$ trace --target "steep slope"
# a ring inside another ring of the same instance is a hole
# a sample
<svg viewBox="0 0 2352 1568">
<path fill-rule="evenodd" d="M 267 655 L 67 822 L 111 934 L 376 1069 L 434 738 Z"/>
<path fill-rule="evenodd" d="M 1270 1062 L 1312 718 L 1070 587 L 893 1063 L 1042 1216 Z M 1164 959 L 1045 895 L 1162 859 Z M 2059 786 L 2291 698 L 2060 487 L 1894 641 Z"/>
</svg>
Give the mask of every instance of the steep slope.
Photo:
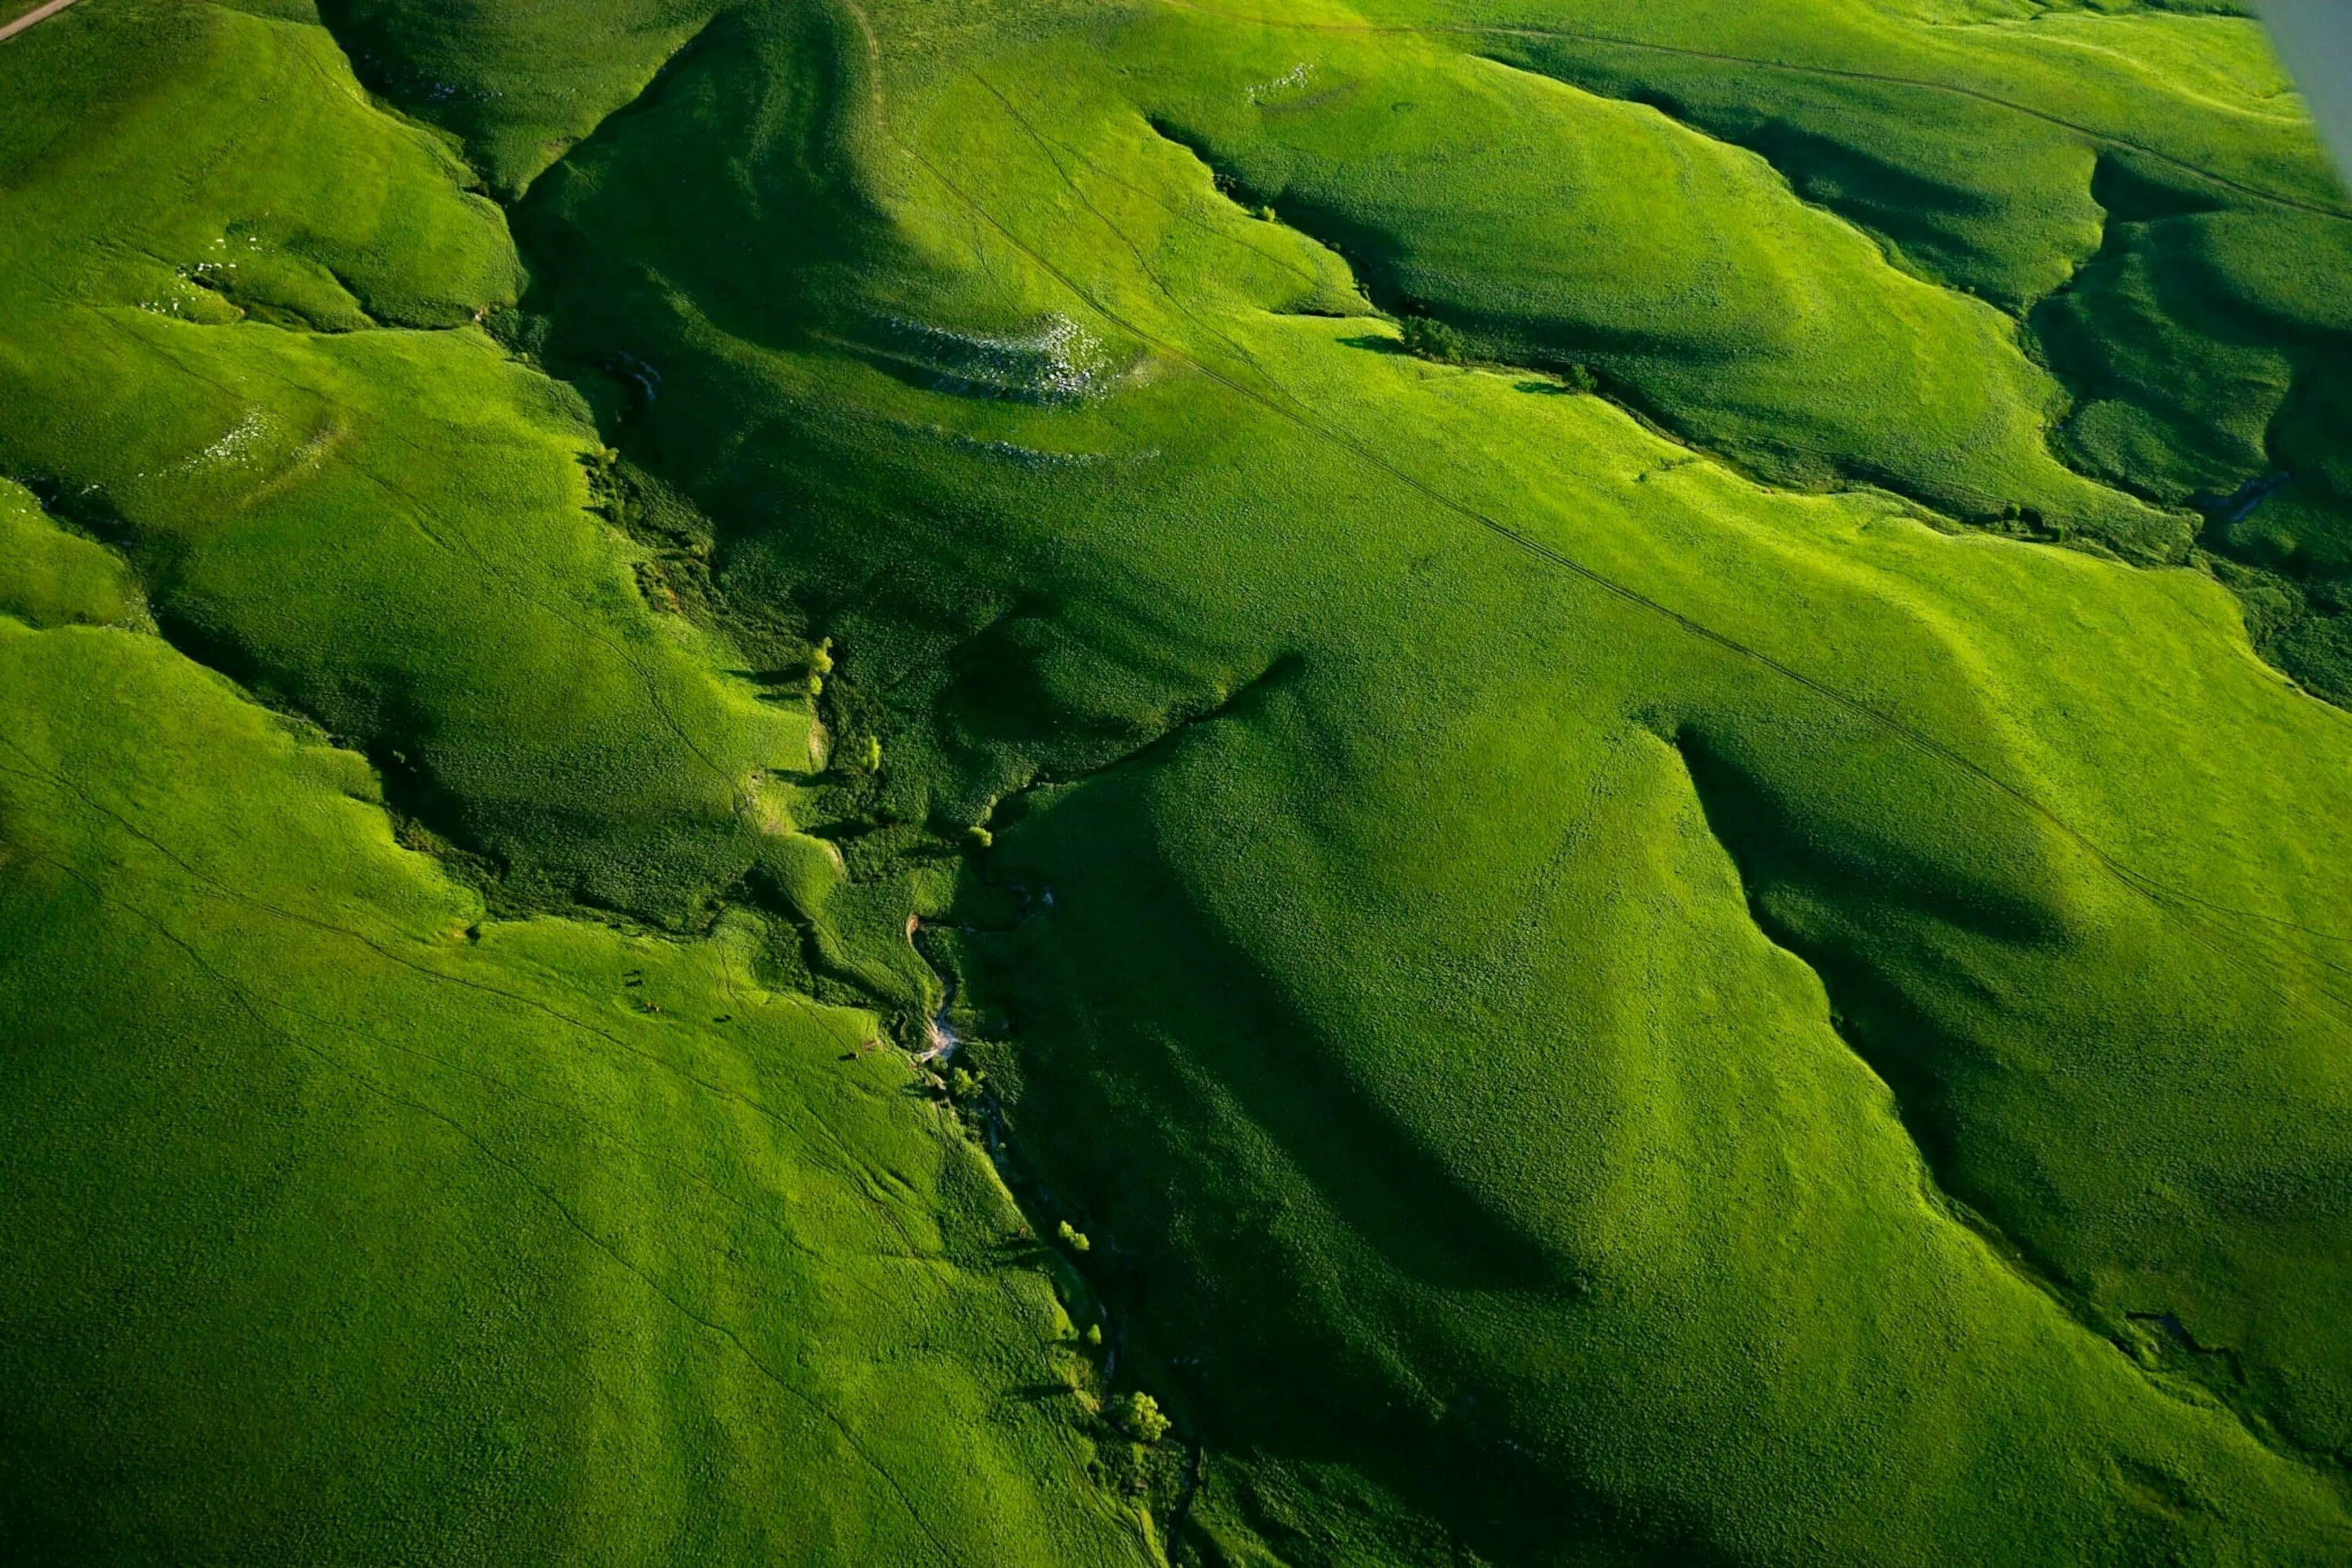
<svg viewBox="0 0 2352 1568">
<path fill-rule="evenodd" d="M 2345 725 L 2259 669 L 2211 585 L 2033 550 L 1937 541 L 1885 501 L 1775 499 L 1547 382 L 1422 367 L 1367 320 L 1267 312 L 1352 310 L 1320 254 L 1227 204 L 1129 100 L 1121 31 L 876 76 L 858 17 L 730 19 L 541 185 L 520 220 L 555 357 L 590 364 L 616 346 L 661 371 L 660 396 L 625 411 L 621 444 L 692 492 L 718 531 L 719 583 L 748 599 L 787 592 L 892 687 L 895 814 L 950 831 L 1011 788 L 1135 762 L 994 812 L 995 846 L 957 920 L 978 928 L 970 1001 L 1004 1010 L 1013 1147 L 1110 1258 L 1094 1266 L 1204 1431 L 1265 1467 L 1240 1497 L 1370 1486 L 1489 1554 L 1548 1556 L 1624 1536 L 1769 1556 L 1832 1541 L 1906 1556 L 1991 1527 L 2045 1542 L 2053 1559 L 2189 1528 L 2234 1534 L 2222 1484 L 2184 1471 L 2173 1421 L 2308 1494 L 2324 1552 L 2326 1486 L 2200 1408 L 2194 1344 L 2232 1346 L 2249 1382 L 2224 1391 L 2257 1429 L 2326 1451 L 2344 1351 L 2326 1321 L 2342 1166 L 2333 950 L 2297 937 L 2335 905 L 2326 813 Z M 1595 780 L 1667 741 L 1684 752 L 1767 925 L 1833 980 L 1830 1000 L 1769 1002 L 1713 957 L 1619 925 L 1627 900 L 1660 900 L 1706 931 L 1705 861 L 1648 863 L 1635 846 L 1692 832 L 1697 802 Z M 1885 1105 L 1869 1081 L 1818 1080 L 1754 1124 L 1716 1099 L 1613 1147 L 1582 1124 L 1638 1039 L 1671 1044 L 1702 1084 L 1785 1028 L 1832 1074 L 1857 1049 L 1901 1094 L 1878 1166 L 1854 1142 Z M 1612 1316 L 1578 1290 L 1620 1205 L 1650 1222 Z M 1562 837 L 1561 865 L 1631 878 L 1527 912 Z M 1673 1170 L 1683 1206 L 1608 1196 L 1625 1171 Z M 1995 1246 L 1923 1193 L 1906 1131 Z M 1736 1271 L 1734 1237 L 1788 1234 L 1780 1260 Z M 2244 778 L 2220 759 L 2260 747 L 2300 777 Z M 1370 1531 L 1381 1509 L 1350 1501 L 1304 1531 Z M 1056 382 L 1046 344 L 1087 342 L 1085 374 Z M 2277 1231 L 2240 1222 L 2247 1190 L 2279 1206 Z M 1693 1439 L 1730 1426 L 1749 1435 L 1734 1456 Z M 1709 1055 L 1698 1017 L 1738 1019 Z M 1817 1213 L 1763 1173 L 1792 1168 Z M 2077 1470 L 2086 1429 L 2112 1457 Z"/>
<path fill-rule="evenodd" d="M 232 411 L 164 390 L 152 430 L 9 330 L 0 467 L 124 550 L 169 637 L 349 739 L 382 768 L 413 842 L 510 913 L 385 839 L 345 753 L 303 747 L 135 627 L 139 601 L 89 541 L 44 542 L 12 591 L 26 649 L 105 649 L 176 685 L 67 710 L 1 804 L 13 930 L 57 931 L 13 982 L 53 973 L 229 976 L 176 1078 L 101 1081 L 206 1153 L 195 1219 L 255 1211 L 250 1121 L 174 1122 L 302 1042 L 382 1079 L 395 1044 L 442 1049 L 424 975 L 459 973 L 586 1020 L 774 1114 L 509 1011 L 450 1026 L 514 1042 L 463 1068 L 512 1073 L 591 1134 L 460 1097 L 445 1056 L 393 1086 L 455 1121 L 396 1134 L 346 1116 L 331 1146 L 366 1148 L 289 1199 L 269 1268 L 224 1270 L 353 1320 L 563 1290 L 530 1346 L 550 1399 L 461 1376 L 426 1421 L 526 1423 L 447 1516 L 386 1542 L 641 1559 L 683 1552 L 1210 1563 L 1948 1560 L 1998 1540 L 2020 1562 L 2340 1561 L 2352 1345 L 2352 722 L 2266 667 L 2207 573 L 1967 531 L 1979 520 L 2193 561 L 2183 473 L 2130 455 L 2099 463 L 2040 426 L 2070 371 L 2048 311 L 2091 295 L 2183 164 L 2214 174 L 2200 200 L 2333 221 L 2293 106 L 2201 74 L 2176 31 L 2229 20 L 2137 15 L 1982 26 L 2002 8 L 1822 6 L 1844 18 L 1790 44 L 1726 7 L 1298 13 L 1265 24 L 1189 6 L 753 4 L 702 12 L 331 12 L 366 79 L 445 126 L 504 195 L 520 253 L 430 137 L 344 94 L 431 232 L 488 237 L 274 241 L 376 321 L 330 322 L 289 284 L 171 321 L 88 214 L 100 173 L 164 163 L 192 195 L 165 258 L 281 208 L 162 131 L 210 97 L 88 87 L 73 101 L 83 142 L 8 163 L 25 319 L 114 353 L 131 384 L 189 367 L 329 404 L 352 434 L 313 470 L 289 458 L 233 488 L 177 478 Z M 72 1338 L 95 1266 L 56 1195 L 125 1193 L 118 1246 L 131 1302 L 171 1277 L 136 1251 L 140 1197 L 187 1162 L 58 1133 L 26 1144 L 11 1275 L 26 1367 L 76 1393 L 112 1386 Z M 908 1075 L 790 987 L 960 1038 L 958 1094 L 1044 1234 L 1063 1222 L 1070 1310 L 1108 1331 L 1099 1363 L 1045 1342 L 1062 1331 L 1034 1272 L 998 1272 L 1015 1218 Z M 78 788 L 132 781 L 133 710 L 214 714 L 238 754 L 332 783 L 214 804 L 192 764 L 79 811 Z M 45 40 L 68 83 L 174 79 L 131 40 L 170 26 L 259 48 L 320 47 L 313 28 L 172 4 Z M 499 1234 L 488 1186 L 396 1221 L 373 1195 L 463 1153 L 468 1129 L 551 1196 L 535 1239 L 466 1261 Z M 414 961 L 383 974 L 338 946 L 279 972 L 278 916 L 184 884 L 250 839 L 269 900 Z M 1979 203 L 1920 94 L 2003 112 L 2026 146 Z M 11 1434 L 25 1495 L 61 1497 L 131 1426 Z M 646 1468 L 677 1476 L 638 1533 L 563 1533 L 567 1499 Z M 1075 1421 L 1100 1379 L 1159 1396 L 1182 1445 L 1145 1453 Z M 162 1539 L 210 1473 L 167 1447 L 138 1466 L 125 1528 Z M 369 1397 L 310 1447 L 222 1461 L 384 1475 Z M 1646 86 L 1633 58 L 1800 124 L 1786 150 Z M 229 1310 L 131 1341 L 136 1379 L 177 1381 Z M 75 854 L 120 858 L 152 921 L 89 907 Z M 2251 299 L 2283 249 L 2274 226 L 2204 254 Z M 115 1043 L 98 979 L 77 981 L 46 1036 Z M 312 1517 L 222 1515 L 212 1542 L 299 1544 Z M 1396 310 L 1454 325 L 1473 364 L 1407 353 Z M 18 1124 L 66 1126 L 73 1073 L 26 1080 Z M 419 1234 L 457 1284 L 358 1269 Z M 1814 181 L 1864 145 L 1892 171 L 1850 203 Z M 428 576 L 409 532 L 475 540 L 477 570 Z M 678 1366 L 611 1422 L 583 1384 Z M 540 41 L 604 23 L 635 41 L 543 60 Z M 2332 327 L 2275 310 L 2273 330 L 2321 364 Z M 106 689 L 62 662 L 15 706 Z M 325 1342 L 300 1369 L 372 1364 L 366 1333 Z M 2074 88 L 2072 29 L 2124 29 Z M 394 500 L 344 500 L 343 468 L 397 473 Z M 922 1468 L 927 1431 L 971 1434 L 969 1462 Z M 193 819 L 160 861 L 122 821 Z M 2163 342 L 2219 366 L 2160 289 Z M 2160 341 L 2099 315 L 2082 354 Z M 575 920 L 583 907 L 667 922 L 657 938 Z M 1742 79 L 1768 42 L 1813 52 Z"/>
<path fill-rule="evenodd" d="M 1507 7 L 1444 7 L 1443 25 L 1504 58 L 1611 96 L 1633 98 L 1761 153 L 1803 195 L 1873 231 L 1900 265 L 1981 296 L 2021 318 L 2028 342 L 2074 394 L 2053 447 L 2082 470 L 2166 507 L 2200 511 L 2200 544 L 2242 598 L 2264 653 L 2333 700 L 2352 702 L 2352 624 L 2344 617 L 2352 501 L 2338 450 L 2348 325 L 2341 280 L 2352 264 L 2352 209 L 2258 26 L 2229 5 L 2045 7 L 1939 3 L 1806 9 L 1801 27 L 1719 6 L 1582 5 L 1559 26 L 1529 26 Z"/>
<path fill-rule="evenodd" d="M 392 841 L 365 765 L 257 708 L 148 635 L 83 626 L 36 632 L 0 625 L 0 686 L 12 722 L 0 753 L 7 951 L 0 987 L 12 1032 L 5 1125 L 9 1411 L 0 1460 L 6 1533 L 16 1561 L 638 1561 L 768 1557 L 808 1563 L 1150 1561 L 1138 1524 L 1085 1479 L 1086 1436 L 1033 1385 L 1069 1376 L 1066 1323 L 1044 1281 L 1005 1254 L 1019 1222 L 976 1152 L 909 1097 L 902 1062 L 857 1049 L 872 1023 L 759 984 L 757 931 L 735 925 L 690 949 L 557 921 L 483 924 L 479 902 Z"/>
<path fill-rule="evenodd" d="M 761 762 L 806 772 L 818 734 L 803 700 L 761 701 L 710 667 L 730 649 L 649 606 L 630 575 L 632 546 L 584 507 L 599 450 L 576 397 L 507 357 L 468 318 L 513 285 L 504 224 L 429 137 L 368 106 L 320 27 L 204 6 L 106 5 L 0 54 L 8 96 L 44 113 L 9 121 L 5 463 L 60 510 L 0 479 L 0 1003 L 12 1068 L 0 1107 L 6 1164 L 0 1529 L 13 1560 L 1150 1562 L 1160 1554 L 1134 1506 L 1087 1478 L 1102 1432 L 1080 1402 L 1093 1380 L 1009 1196 L 866 1012 L 821 1005 L 790 988 L 803 940 L 787 921 L 696 902 L 765 864 L 816 903 L 837 876 Z M 529 913 L 580 897 L 702 917 L 691 944 L 635 926 Z M 379 765 L 328 743 L 314 717 L 368 746 Z M 184 648 L 292 710 L 270 712 Z"/>
</svg>

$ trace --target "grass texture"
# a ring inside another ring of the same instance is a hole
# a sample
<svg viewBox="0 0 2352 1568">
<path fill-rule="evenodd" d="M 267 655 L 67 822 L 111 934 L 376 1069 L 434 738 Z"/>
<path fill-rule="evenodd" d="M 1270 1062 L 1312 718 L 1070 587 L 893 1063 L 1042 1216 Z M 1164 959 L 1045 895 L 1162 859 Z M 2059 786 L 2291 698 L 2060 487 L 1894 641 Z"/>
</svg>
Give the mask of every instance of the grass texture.
<svg viewBox="0 0 2352 1568">
<path fill-rule="evenodd" d="M 5 1108 L 10 1312 L 5 1526 L 16 1561 L 780 1559 L 803 1563 L 1133 1562 L 1139 1527 L 1086 1479 L 1061 1310 L 1039 1275 L 1017 1264 L 1016 1215 L 975 1151 L 913 1103 L 902 1058 L 858 1049 L 871 1019 L 765 990 L 749 973 L 756 944 L 732 927 L 689 949 L 554 920 L 482 924 L 480 901 L 393 840 L 366 765 L 250 702 L 152 637 L 108 627 L 0 630 L 11 733 L 0 751 L 0 816 L 8 828 L 6 1001 L 15 1064 Z M 75 1281 L 70 1292 L 28 1299 L 31 1280 Z"/>
<path fill-rule="evenodd" d="M 0 876 L 12 1031 L 5 1326 L 8 1529 L 51 1553 L 1171 1563 L 1944 1562 L 2340 1561 L 2351 1549 L 2352 1286 L 2351 738 L 2336 652 L 2347 204 L 2252 24 L 2221 8 L 1964 4 L 1295 5 L 859 4 L 231 9 L 183 0 L 92 0 L 0 51 L 2 247 Z M 1141 1390 L 1175 1425 L 1141 1446 L 1088 1411 Z M 954 1037 L 954 1113 L 897 1051 Z"/>
</svg>

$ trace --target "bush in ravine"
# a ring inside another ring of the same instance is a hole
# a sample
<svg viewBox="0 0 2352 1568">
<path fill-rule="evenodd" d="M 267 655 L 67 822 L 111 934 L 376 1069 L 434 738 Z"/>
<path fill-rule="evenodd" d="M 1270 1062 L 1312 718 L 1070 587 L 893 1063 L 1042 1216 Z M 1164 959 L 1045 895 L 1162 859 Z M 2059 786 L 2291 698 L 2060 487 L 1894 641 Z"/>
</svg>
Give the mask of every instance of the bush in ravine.
<svg viewBox="0 0 2352 1568">
<path fill-rule="evenodd" d="M 1460 331 L 1442 321 L 1424 317 L 1409 317 L 1402 322 L 1402 344 L 1409 353 L 1443 363 L 1456 364 L 1465 363 L 1469 358 L 1469 345 Z"/>
<path fill-rule="evenodd" d="M 1106 1414 L 1113 1425 L 1141 1444 L 1155 1444 L 1167 1436 L 1171 1425 L 1151 1395 L 1142 1392 L 1132 1392 L 1114 1396 L 1107 1405 Z"/>
<path fill-rule="evenodd" d="M 1090 1240 L 1084 1232 L 1077 1230 L 1067 1219 L 1058 1223 L 1057 1235 L 1060 1240 L 1074 1251 L 1083 1253 L 1090 1251 Z"/>
</svg>

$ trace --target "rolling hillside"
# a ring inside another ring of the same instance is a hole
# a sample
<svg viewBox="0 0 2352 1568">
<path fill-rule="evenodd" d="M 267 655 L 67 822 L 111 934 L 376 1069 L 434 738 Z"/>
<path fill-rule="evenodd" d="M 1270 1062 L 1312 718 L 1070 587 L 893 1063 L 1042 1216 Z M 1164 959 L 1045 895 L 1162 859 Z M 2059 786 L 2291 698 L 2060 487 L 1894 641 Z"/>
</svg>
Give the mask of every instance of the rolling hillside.
<svg viewBox="0 0 2352 1568">
<path fill-rule="evenodd" d="M 0 1537 L 13 1561 L 1543 1565 L 1638 1562 L 2316 1563 L 2352 1547 L 2352 206 L 2258 25 L 2226 3 L 1062 0 L 87 0 L 0 46 Z"/>
</svg>

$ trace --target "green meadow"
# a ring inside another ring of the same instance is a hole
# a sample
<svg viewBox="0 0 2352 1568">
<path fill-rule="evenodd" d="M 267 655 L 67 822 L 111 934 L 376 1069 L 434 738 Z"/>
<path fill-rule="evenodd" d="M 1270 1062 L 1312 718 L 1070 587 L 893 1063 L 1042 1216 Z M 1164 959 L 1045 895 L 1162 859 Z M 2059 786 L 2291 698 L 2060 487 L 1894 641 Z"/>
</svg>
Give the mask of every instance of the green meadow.
<svg viewBox="0 0 2352 1568">
<path fill-rule="evenodd" d="M 2352 207 L 2260 26 L 2232 4 L 1949 0 L 87 0 L 0 46 L 0 1539 L 11 1561 L 1181 1564 L 1199 1568 L 1712 1563 L 2332 1563 L 2352 1557 Z"/>
</svg>

